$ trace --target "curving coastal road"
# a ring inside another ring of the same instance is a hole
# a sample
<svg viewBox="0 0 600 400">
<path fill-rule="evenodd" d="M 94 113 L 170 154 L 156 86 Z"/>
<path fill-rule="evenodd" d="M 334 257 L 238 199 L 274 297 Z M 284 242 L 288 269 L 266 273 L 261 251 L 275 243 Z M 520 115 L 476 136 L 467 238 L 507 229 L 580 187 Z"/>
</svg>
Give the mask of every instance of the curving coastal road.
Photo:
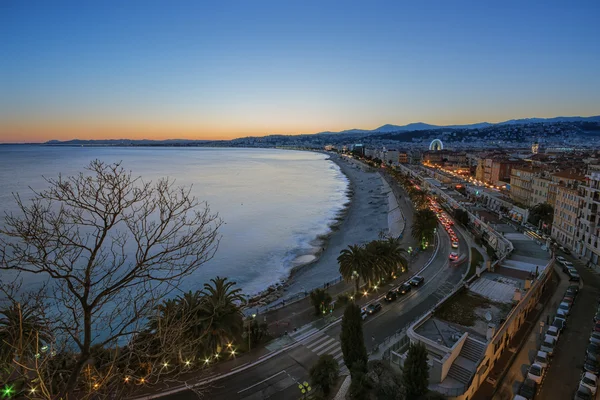
<svg viewBox="0 0 600 400">
<path fill-rule="evenodd" d="M 297 384 L 308 380 L 310 367 L 316 362 L 320 354 L 331 354 L 340 359 L 341 351 L 339 342 L 340 324 L 338 323 L 328 328 L 301 339 L 294 347 L 244 371 L 213 382 L 206 389 L 206 398 L 234 400 L 283 399 L 296 398 L 300 394 Z M 439 234 L 439 248 L 432 261 L 420 274 L 425 278 L 424 284 L 391 303 L 383 303 L 382 311 L 366 319 L 364 325 L 365 343 L 369 352 L 375 343 L 379 343 L 385 338 L 406 326 L 418 317 L 429 310 L 461 281 L 463 274 L 469 263 L 467 262 L 458 267 L 450 267 L 448 255 L 452 251 L 448 234 L 441 228 Z M 197 399 L 196 395 L 190 391 L 184 391 L 161 398 L 177 400 Z M 459 252 L 468 256 L 468 245 L 460 230 L 454 229 L 460 240 Z M 388 291 L 387 287 L 382 289 L 382 297 Z"/>
</svg>

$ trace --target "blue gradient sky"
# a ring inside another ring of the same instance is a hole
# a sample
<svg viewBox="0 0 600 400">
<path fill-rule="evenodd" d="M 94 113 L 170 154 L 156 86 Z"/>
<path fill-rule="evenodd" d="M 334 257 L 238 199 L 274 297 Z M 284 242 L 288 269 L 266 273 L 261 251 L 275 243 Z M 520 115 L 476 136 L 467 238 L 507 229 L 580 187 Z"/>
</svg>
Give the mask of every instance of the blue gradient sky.
<svg viewBox="0 0 600 400">
<path fill-rule="evenodd" d="M 225 1 L 215 2 L 181 1 L 7 1 L 0 2 L 0 142 L 80 138 L 223 138 L 276 133 L 307 133 L 354 128 L 374 128 L 385 123 L 402 124 L 419 121 L 437 124 L 453 124 L 485 121 L 496 122 L 512 118 L 600 114 L 600 1 L 489 2 L 485 1 Z"/>
</svg>

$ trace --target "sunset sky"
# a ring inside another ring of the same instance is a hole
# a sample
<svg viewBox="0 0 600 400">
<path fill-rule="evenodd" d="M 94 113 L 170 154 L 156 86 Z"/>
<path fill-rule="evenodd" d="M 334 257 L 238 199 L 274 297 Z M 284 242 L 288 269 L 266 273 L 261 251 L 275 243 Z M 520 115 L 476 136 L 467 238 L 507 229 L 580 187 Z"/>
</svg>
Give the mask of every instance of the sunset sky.
<svg viewBox="0 0 600 400">
<path fill-rule="evenodd" d="M 214 139 L 278 133 L 292 134 L 356 128 L 372 129 L 387 123 L 400 125 L 420 121 L 435 124 L 497 122 L 514 118 L 600 114 L 600 1 L 398 1 L 172 1 L 27 1 L 5 0 L 0 3 L 0 142 L 34 142 L 54 139 L 167 138 Z"/>
</svg>

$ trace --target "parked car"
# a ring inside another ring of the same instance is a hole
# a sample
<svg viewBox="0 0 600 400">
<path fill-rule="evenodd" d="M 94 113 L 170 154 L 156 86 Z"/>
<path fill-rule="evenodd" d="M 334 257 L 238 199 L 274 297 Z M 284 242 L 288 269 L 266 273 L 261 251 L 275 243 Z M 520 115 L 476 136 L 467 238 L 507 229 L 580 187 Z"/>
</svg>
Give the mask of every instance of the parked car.
<svg viewBox="0 0 600 400">
<path fill-rule="evenodd" d="M 411 289 L 412 287 L 410 283 L 408 282 L 404 282 L 398 289 L 398 293 L 400 294 L 404 294 L 408 293 Z"/>
<path fill-rule="evenodd" d="M 586 355 L 591 357 L 595 357 L 595 359 L 600 361 L 599 359 L 600 357 L 600 346 L 596 344 L 590 343 L 589 343 L 586 349 Z"/>
<path fill-rule="evenodd" d="M 579 286 L 574 284 L 569 286 L 568 285 L 567 292 L 571 291 L 575 293 L 577 295 L 579 291 Z"/>
<path fill-rule="evenodd" d="M 459 256 L 458 253 L 454 252 L 451 252 L 449 256 L 449 258 L 451 261 L 455 261 L 458 260 Z"/>
<path fill-rule="evenodd" d="M 582 386 L 587 387 L 590 391 L 592 395 L 595 395 L 597 390 L 597 386 L 598 378 L 595 374 L 588 372 L 584 372 L 581 377 L 580 386 Z"/>
<path fill-rule="evenodd" d="M 596 332 L 592 331 L 589 338 L 589 342 L 592 343 L 600 345 L 600 332 Z"/>
<path fill-rule="evenodd" d="M 564 257 L 560 256 L 556 256 L 558 257 L 555 257 L 556 261 L 560 263 L 561 265 L 565 262 L 567 261 Z"/>
<path fill-rule="evenodd" d="M 540 365 L 544 368 L 547 368 L 549 363 L 549 358 L 547 353 L 543 351 L 538 351 L 533 362 Z"/>
<path fill-rule="evenodd" d="M 600 374 L 600 364 L 595 359 L 588 357 L 586 357 L 583 368 L 586 372 L 590 372 L 596 375 Z"/>
<path fill-rule="evenodd" d="M 572 307 L 574 303 L 574 298 L 570 296 L 565 296 L 564 298 L 563 296 L 562 302 L 566 303 L 570 306 L 568 307 Z"/>
<path fill-rule="evenodd" d="M 385 300 L 389 302 L 395 301 L 397 298 L 397 292 L 392 290 L 387 293 L 385 297 Z"/>
<path fill-rule="evenodd" d="M 591 400 L 592 398 L 592 394 L 590 389 L 584 386 L 580 385 L 573 398 L 575 400 Z"/>
<path fill-rule="evenodd" d="M 544 369 L 541 365 L 533 363 L 530 367 L 527 374 L 527 378 L 532 380 L 539 384 L 541 384 L 543 377 L 544 373 Z"/>
<path fill-rule="evenodd" d="M 525 379 L 520 388 L 518 393 L 521 397 L 522 396 L 528 400 L 530 400 L 534 399 L 536 393 L 537 387 L 537 383 L 534 381 L 530 379 Z"/>
<path fill-rule="evenodd" d="M 563 310 L 566 313 L 567 317 L 570 313 L 570 308 L 571 310 L 570 304 L 569 304 L 565 302 L 561 302 L 558 307 L 559 310 Z"/>
<path fill-rule="evenodd" d="M 560 335 L 560 331 L 557 327 L 553 326 L 549 326 L 546 332 L 546 335 L 549 336 L 553 337 L 557 342 Z"/>
<path fill-rule="evenodd" d="M 598 311 L 597 312 L 593 318 L 593 321 L 596 323 L 600 321 L 600 310 Z"/>
<path fill-rule="evenodd" d="M 552 356 L 555 345 L 555 341 L 556 342 L 554 338 L 550 336 L 545 336 L 544 341 L 540 346 L 540 350 L 545 352 L 550 356 Z"/>
<path fill-rule="evenodd" d="M 411 278 L 409 282 L 412 286 L 419 286 L 424 283 L 424 278 L 421 276 L 415 276 Z"/>
<path fill-rule="evenodd" d="M 555 317 L 553 321 L 552 326 L 556 326 L 562 332 L 566 327 L 566 318 L 556 317 Z"/>
<path fill-rule="evenodd" d="M 569 269 L 574 269 L 574 267 L 572 263 L 568 261 L 566 261 L 562 263 L 562 270 L 564 273 L 568 273 Z"/>
<path fill-rule="evenodd" d="M 574 269 L 569 269 L 568 273 L 567 273 L 569 277 L 569 281 L 574 281 L 579 282 L 580 280 L 580 276 L 576 270 Z"/>
<path fill-rule="evenodd" d="M 561 318 L 566 320 L 568 315 L 566 311 L 560 308 L 557 308 L 556 313 L 557 317 Z"/>
<path fill-rule="evenodd" d="M 372 315 L 380 311 L 381 311 L 382 307 L 381 303 L 375 303 L 367 306 L 367 313 L 370 315 Z"/>
<path fill-rule="evenodd" d="M 362 308 L 361 311 L 361 317 L 363 320 L 367 318 L 368 314 L 366 308 Z"/>
</svg>

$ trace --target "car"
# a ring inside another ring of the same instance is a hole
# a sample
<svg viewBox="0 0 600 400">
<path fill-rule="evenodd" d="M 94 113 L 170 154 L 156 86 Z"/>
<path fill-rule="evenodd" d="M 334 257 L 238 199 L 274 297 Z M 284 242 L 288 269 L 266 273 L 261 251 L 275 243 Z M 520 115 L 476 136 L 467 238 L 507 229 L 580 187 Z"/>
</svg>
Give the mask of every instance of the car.
<svg viewBox="0 0 600 400">
<path fill-rule="evenodd" d="M 366 308 L 362 308 L 361 311 L 361 316 L 362 320 L 366 319 L 368 315 Z"/>
<path fill-rule="evenodd" d="M 567 274 L 568 274 L 569 278 L 569 281 L 574 281 L 579 282 L 580 280 L 580 276 L 575 269 L 570 269 Z"/>
<path fill-rule="evenodd" d="M 597 321 L 592 330 L 592 331 L 596 332 L 600 332 L 600 320 L 598 323 Z"/>
<path fill-rule="evenodd" d="M 397 299 L 397 292 L 392 290 L 387 293 L 385 297 L 385 300 L 389 302 L 394 301 Z"/>
<path fill-rule="evenodd" d="M 571 255 L 571 251 L 567 248 L 563 246 L 560 246 L 559 249 L 560 250 L 565 254 L 567 255 Z"/>
<path fill-rule="evenodd" d="M 553 326 L 549 326 L 546 332 L 546 335 L 554 337 L 554 338 L 557 342 L 560 335 L 560 331 L 557 327 Z"/>
<path fill-rule="evenodd" d="M 589 343 L 586 349 L 586 355 L 592 357 L 593 357 L 598 360 L 600 355 L 600 345 Z"/>
<path fill-rule="evenodd" d="M 452 229 L 448 229 L 448 234 L 451 236 L 455 236 L 455 234 L 453 230 Z"/>
<path fill-rule="evenodd" d="M 530 379 L 525 379 L 520 388 L 518 393 L 521 397 L 522 396 L 528 400 L 530 400 L 534 399 L 536 393 L 537 387 L 537 383 L 534 381 Z"/>
<path fill-rule="evenodd" d="M 557 308 L 556 312 L 556 316 L 558 317 L 566 320 L 568 316 L 566 311 L 564 309 L 558 308 Z"/>
<path fill-rule="evenodd" d="M 459 256 L 458 253 L 454 252 L 451 252 L 449 256 L 449 258 L 451 261 L 455 261 L 458 260 Z"/>
<path fill-rule="evenodd" d="M 564 257 L 560 256 L 555 257 L 556 261 L 560 263 L 561 264 L 562 264 L 567 261 Z"/>
<path fill-rule="evenodd" d="M 569 287 L 568 285 L 567 291 L 572 291 L 576 293 L 574 294 L 578 294 L 579 290 L 579 286 L 577 285 L 570 285 Z"/>
<path fill-rule="evenodd" d="M 558 307 L 559 310 L 562 310 L 566 313 L 567 317 L 570 313 L 570 310 L 571 308 L 569 303 L 565 302 L 561 302 Z"/>
<path fill-rule="evenodd" d="M 592 343 L 599 345 L 600 345 L 600 332 L 596 332 L 592 331 L 589 337 L 589 342 Z"/>
<path fill-rule="evenodd" d="M 600 374 L 600 364 L 595 359 L 588 357 L 586 357 L 583 368 L 586 372 L 590 372 L 596 375 L 598 375 L 599 372 Z"/>
<path fill-rule="evenodd" d="M 424 282 L 424 278 L 421 276 L 413 276 L 409 281 L 409 283 L 413 286 L 419 286 Z"/>
<path fill-rule="evenodd" d="M 412 288 L 412 286 L 409 282 L 405 282 L 398 288 L 397 292 L 400 294 L 405 294 L 409 292 Z"/>
<path fill-rule="evenodd" d="M 543 351 L 538 351 L 533 362 L 540 365 L 544 368 L 547 368 L 549 363 L 549 357 L 547 353 Z"/>
<path fill-rule="evenodd" d="M 454 247 L 455 249 L 459 247 L 459 243 L 457 241 L 453 241 L 451 245 L 453 249 Z"/>
<path fill-rule="evenodd" d="M 533 363 L 530 367 L 527 374 L 527 378 L 532 380 L 539 384 L 541 384 L 543 377 L 544 373 L 544 369 L 541 365 Z"/>
<path fill-rule="evenodd" d="M 572 263 L 568 261 L 566 261 L 562 263 L 562 271 L 566 273 L 568 273 L 568 270 L 572 268 L 574 269 L 574 267 Z"/>
<path fill-rule="evenodd" d="M 565 296 L 564 298 L 563 296 L 562 302 L 569 304 L 569 307 L 572 307 L 574 303 L 574 298 L 570 296 Z"/>
<path fill-rule="evenodd" d="M 584 372 L 581 377 L 580 386 L 582 386 L 587 387 L 590 391 L 592 395 L 595 395 L 597 391 L 597 384 L 598 378 L 595 374 L 588 372 Z"/>
<path fill-rule="evenodd" d="M 600 310 L 598 310 L 594 316 L 593 319 L 594 322 L 596 323 L 600 322 Z"/>
<path fill-rule="evenodd" d="M 550 356 L 552 356 L 555 345 L 556 342 L 554 338 L 550 336 L 545 336 L 544 341 L 540 346 L 540 350 L 545 352 Z"/>
<path fill-rule="evenodd" d="M 575 400 L 591 400 L 592 398 L 592 394 L 590 389 L 584 386 L 580 385 L 573 398 Z"/>
<path fill-rule="evenodd" d="M 375 303 L 367 306 L 366 310 L 369 315 L 372 315 L 380 311 L 381 311 L 382 307 L 381 303 Z"/>
<path fill-rule="evenodd" d="M 564 318 L 559 317 L 555 317 L 553 321 L 552 326 L 556 326 L 561 332 L 566 328 L 566 319 Z"/>
</svg>

